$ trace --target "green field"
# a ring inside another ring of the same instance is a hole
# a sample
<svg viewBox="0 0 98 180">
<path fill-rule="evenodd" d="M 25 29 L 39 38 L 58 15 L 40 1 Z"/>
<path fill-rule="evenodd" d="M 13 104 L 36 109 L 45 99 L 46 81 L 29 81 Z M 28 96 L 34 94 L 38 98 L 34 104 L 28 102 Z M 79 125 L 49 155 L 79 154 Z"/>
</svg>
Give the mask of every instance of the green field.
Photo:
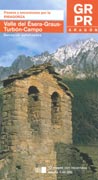
<svg viewBox="0 0 98 180">
<path fill-rule="evenodd" d="M 81 152 L 86 153 L 90 156 L 93 161 L 94 165 L 96 168 L 96 175 L 98 178 L 98 145 L 83 145 L 85 146 L 81 145 L 83 146 L 78 145 L 77 147 Z"/>
</svg>

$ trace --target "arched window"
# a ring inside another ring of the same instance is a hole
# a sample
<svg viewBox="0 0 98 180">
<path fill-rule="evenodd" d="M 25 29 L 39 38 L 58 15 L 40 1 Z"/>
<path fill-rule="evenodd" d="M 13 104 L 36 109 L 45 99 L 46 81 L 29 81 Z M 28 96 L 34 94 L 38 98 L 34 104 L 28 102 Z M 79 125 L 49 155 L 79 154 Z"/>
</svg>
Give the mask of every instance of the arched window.
<svg viewBox="0 0 98 180">
<path fill-rule="evenodd" d="M 36 135 L 39 134 L 40 134 L 40 103 L 39 94 L 39 90 L 36 88 L 38 87 L 32 86 L 28 89 L 28 119 L 30 123 L 32 129 L 32 133 Z"/>
<path fill-rule="evenodd" d="M 38 101 L 38 97 L 39 93 L 38 89 L 34 86 L 31 86 L 28 91 L 28 95 L 31 96 L 34 101 Z"/>
<path fill-rule="evenodd" d="M 59 94 L 56 92 L 54 92 L 51 97 L 51 120 L 53 124 L 60 124 L 61 123 L 60 120 L 60 113 L 61 115 L 60 110 L 61 108 L 60 105 L 61 107 L 60 103 L 61 103 L 60 100 L 61 102 Z"/>
</svg>

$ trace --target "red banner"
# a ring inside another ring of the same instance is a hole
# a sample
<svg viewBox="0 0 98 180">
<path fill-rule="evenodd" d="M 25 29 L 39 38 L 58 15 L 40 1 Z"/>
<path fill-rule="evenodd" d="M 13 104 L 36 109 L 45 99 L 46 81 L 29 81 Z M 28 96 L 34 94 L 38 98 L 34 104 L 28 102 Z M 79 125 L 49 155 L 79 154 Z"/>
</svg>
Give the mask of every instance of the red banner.
<svg viewBox="0 0 98 180">
<path fill-rule="evenodd" d="M 27 20 L 29 21 L 22 20 L 18 21 L 20 20 L 4 20 L 0 21 L 0 32 L 5 33 L 63 33 L 64 31 L 64 21 L 45 21 L 47 20 L 41 21 L 37 21 Z"/>
<path fill-rule="evenodd" d="M 67 3 L 67 32 L 70 33 L 98 33 L 98 0 L 68 0 Z"/>
</svg>

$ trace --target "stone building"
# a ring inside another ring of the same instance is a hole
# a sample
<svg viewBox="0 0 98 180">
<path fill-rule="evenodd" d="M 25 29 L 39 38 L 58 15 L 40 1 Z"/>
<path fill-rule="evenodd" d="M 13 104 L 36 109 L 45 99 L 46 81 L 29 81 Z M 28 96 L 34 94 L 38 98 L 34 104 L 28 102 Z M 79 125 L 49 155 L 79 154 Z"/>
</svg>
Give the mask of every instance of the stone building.
<svg viewBox="0 0 98 180">
<path fill-rule="evenodd" d="M 19 74 L 10 76 L 8 79 L 4 80 L 3 111 L 2 129 L 0 142 L 1 144 L 1 151 L 2 157 L 0 161 L 0 179 L 5 180 L 57 180 L 57 173 L 49 173 L 51 167 L 57 167 L 57 158 L 58 156 L 57 151 L 58 147 L 62 144 L 66 145 L 72 143 L 72 123 L 71 119 L 72 115 L 71 104 L 71 99 L 72 95 L 67 86 L 63 83 L 61 78 L 54 70 L 51 64 L 39 65 L 41 66 L 31 67 L 30 69 L 26 70 Z M 62 156 L 62 147 L 59 152 Z M 45 170 L 47 173 L 43 173 Z"/>
</svg>

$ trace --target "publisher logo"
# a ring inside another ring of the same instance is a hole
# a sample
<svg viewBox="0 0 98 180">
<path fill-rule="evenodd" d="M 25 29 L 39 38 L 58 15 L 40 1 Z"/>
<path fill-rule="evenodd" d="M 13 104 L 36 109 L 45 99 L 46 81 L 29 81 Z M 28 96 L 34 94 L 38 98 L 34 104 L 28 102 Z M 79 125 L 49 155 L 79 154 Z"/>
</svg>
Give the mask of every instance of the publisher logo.
<svg viewBox="0 0 98 180">
<path fill-rule="evenodd" d="M 70 33 L 98 33 L 98 9 L 97 11 L 98 4 L 98 0 L 67 0 L 67 32 Z"/>
</svg>

